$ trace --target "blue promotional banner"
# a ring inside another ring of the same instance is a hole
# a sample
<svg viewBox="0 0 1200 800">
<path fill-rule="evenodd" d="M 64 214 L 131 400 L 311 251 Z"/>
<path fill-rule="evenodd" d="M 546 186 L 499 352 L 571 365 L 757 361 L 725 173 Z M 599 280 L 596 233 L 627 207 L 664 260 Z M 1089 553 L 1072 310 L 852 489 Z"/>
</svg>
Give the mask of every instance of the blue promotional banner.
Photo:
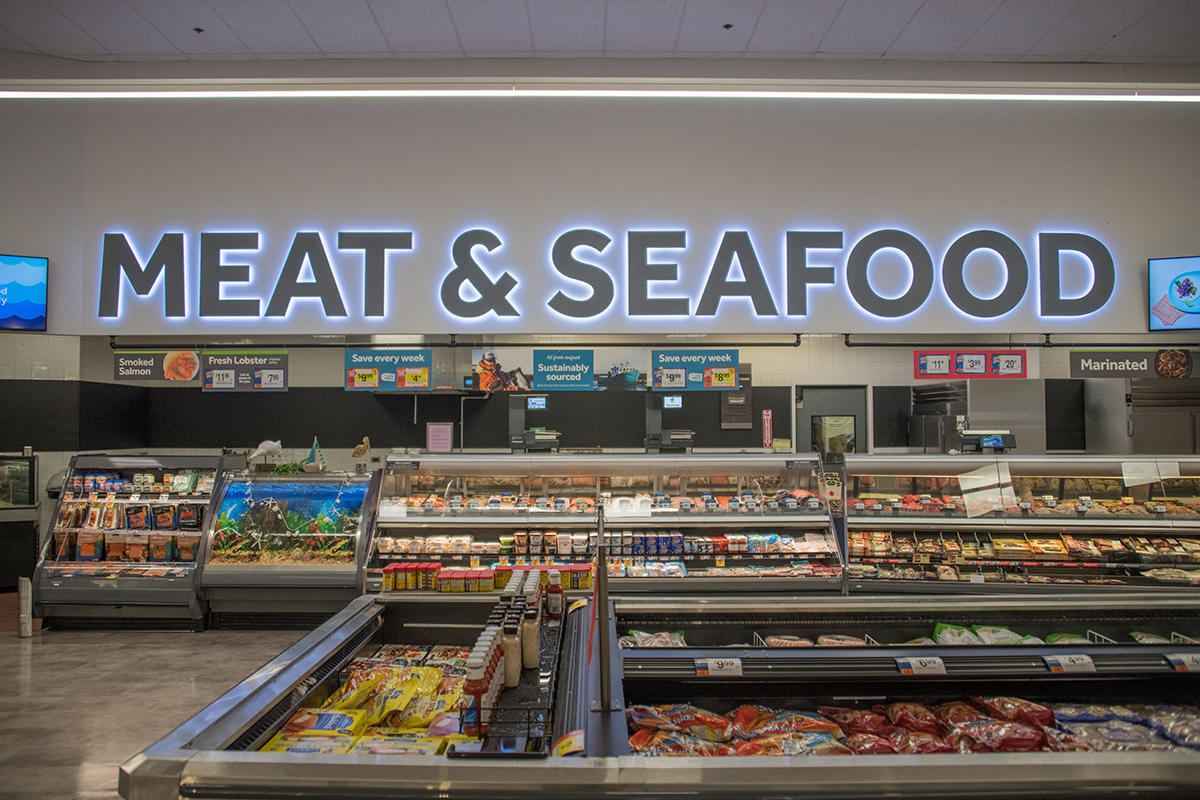
<svg viewBox="0 0 1200 800">
<path fill-rule="evenodd" d="M 533 354 L 533 374 L 530 388 L 535 391 L 566 390 L 591 391 L 595 390 L 594 367 L 594 355 L 592 350 L 535 350 Z"/>
<path fill-rule="evenodd" d="M 345 350 L 344 388 L 348 391 L 426 391 L 431 389 L 432 351 L 428 349 L 418 350 Z"/>
<path fill-rule="evenodd" d="M 708 350 L 651 350 L 651 368 L 654 390 L 675 391 L 710 390 L 729 390 L 739 388 L 738 372 L 739 354 L 738 349 Z"/>
</svg>

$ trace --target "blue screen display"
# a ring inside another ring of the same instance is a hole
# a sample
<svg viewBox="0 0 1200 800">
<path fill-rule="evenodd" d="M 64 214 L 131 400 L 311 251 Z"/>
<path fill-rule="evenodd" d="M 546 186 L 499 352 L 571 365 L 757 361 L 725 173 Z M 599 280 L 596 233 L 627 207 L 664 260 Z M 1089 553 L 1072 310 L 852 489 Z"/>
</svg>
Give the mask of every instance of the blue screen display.
<svg viewBox="0 0 1200 800">
<path fill-rule="evenodd" d="M 1149 329 L 1155 331 L 1200 329 L 1200 256 L 1189 257 L 1148 259 L 1149 297 Z"/>
<path fill-rule="evenodd" d="M 998 435 L 981 436 L 981 446 L 988 447 L 1003 447 L 1003 436 Z"/>
<path fill-rule="evenodd" d="M 682 408 L 682 395 L 665 395 L 663 398 L 663 408 L 677 409 Z"/>
<path fill-rule="evenodd" d="M 547 400 L 546 396 L 529 396 L 527 399 L 527 410 L 545 410 L 547 406 Z"/>
<path fill-rule="evenodd" d="M 0 329 L 27 331 L 46 331 L 46 321 L 48 260 L 43 257 L 0 255 Z"/>
</svg>

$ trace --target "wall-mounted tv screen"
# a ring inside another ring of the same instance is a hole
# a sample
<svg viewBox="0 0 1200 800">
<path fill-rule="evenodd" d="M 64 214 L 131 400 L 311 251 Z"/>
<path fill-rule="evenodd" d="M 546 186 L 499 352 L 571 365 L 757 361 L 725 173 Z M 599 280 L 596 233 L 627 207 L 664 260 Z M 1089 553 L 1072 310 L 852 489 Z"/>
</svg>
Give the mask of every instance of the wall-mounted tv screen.
<svg viewBox="0 0 1200 800">
<path fill-rule="evenodd" d="M 1148 264 L 1149 294 L 1150 311 L 1149 329 L 1153 331 L 1167 331 L 1200 329 L 1200 256 L 1149 259 Z"/>
<path fill-rule="evenodd" d="M 664 409 L 678 409 L 682 408 L 682 395 L 675 394 L 677 395 L 663 395 L 663 405 Z"/>
<path fill-rule="evenodd" d="M 46 320 L 48 260 L 44 257 L 9 255 L 0 255 L 0 330 L 27 331 L 46 331 Z"/>
<path fill-rule="evenodd" d="M 547 397 L 544 395 L 531 395 L 526 398 L 527 406 L 527 410 L 545 410 L 547 407 Z"/>
</svg>

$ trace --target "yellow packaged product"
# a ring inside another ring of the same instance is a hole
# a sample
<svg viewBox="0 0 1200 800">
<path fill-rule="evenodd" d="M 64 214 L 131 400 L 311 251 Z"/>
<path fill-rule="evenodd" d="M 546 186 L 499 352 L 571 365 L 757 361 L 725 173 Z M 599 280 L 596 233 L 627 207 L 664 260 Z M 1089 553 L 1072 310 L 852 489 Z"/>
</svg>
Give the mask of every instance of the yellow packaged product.
<svg viewBox="0 0 1200 800">
<path fill-rule="evenodd" d="M 417 676 L 413 675 L 401 680 L 385 682 L 372 698 L 367 713 L 367 724 L 376 725 L 395 712 L 404 710 L 411 701 L 417 694 L 419 680 Z"/>
<path fill-rule="evenodd" d="M 449 696 L 440 695 L 435 697 L 415 697 L 405 708 L 391 712 L 383 722 L 386 727 L 393 729 L 426 729 L 437 720 L 458 709 L 461 693 Z"/>
<path fill-rule="evenodd" d="M 423 755 L 440 755 L 445 747 L 446 741 L 445 737 L 428 737 L 418 733 L 388 734 L 376 732 L 372 734 L 368 733 L 359 737 L 347 752 L 357 754 Z"/>
<path fill-rule="evenodd" d="M 351 736 L 359 734 L 367 725 L 368 712 L 364 710 L 334 710 L 318 708 L 308 708 L 297 711 L 281 728 L 280 733 L 289 736 L 329 736 L 346 735 Z"/>
<path fill-rule="evenodd" d="M 404 668 L 385 666 L 376 666 L 363 669 L 352 670 L 342 685 L 326 702 L 323 707 L 337 709 L 366 708 L 373 696 L 382 686 L 385 681 L 403 679 Z"/>
<path fill-rule="evenodd" d="M 281 732 L 277 734 L 260 749 L 261 752 L 286 752 L 328 754 L 339 754 L 349 752 L 357 737 L 348 735 L 330 736 L 302 736 L 288 735 Z"/>
</svg>

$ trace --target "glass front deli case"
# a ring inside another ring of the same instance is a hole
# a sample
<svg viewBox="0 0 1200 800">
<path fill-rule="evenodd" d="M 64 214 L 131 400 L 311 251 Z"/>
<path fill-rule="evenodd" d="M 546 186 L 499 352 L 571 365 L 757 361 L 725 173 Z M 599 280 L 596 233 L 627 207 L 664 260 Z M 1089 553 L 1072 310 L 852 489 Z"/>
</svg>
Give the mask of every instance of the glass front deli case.
<svg viewBox="0 0 1200 800">
<path fill-rule="evenodd" d="M 202 530 L 209 515 L 215 482 L 232 457 L 214 456 L 139 456 L 79 454 L 72 458 L 34 578 L 35 615 L 43 618 L 45 625 L 102 624 L 143 622 L 159 625 L 171 623 L 201 628 L 205 622 L 197 591 L 196 568 Z"/>
<path fill-rule="evenodd" d="M 960 593 L 1164 590 L 1194 592 L 1200 585 L 1200 460 L 1174 457 L 852 456 L 847 458 L 848 574 L 851 592 L 939 592 Z"/>
<path fill-rule="evenodd" d="M 326 618 L 361 593 L 361 565 L 377 502 L 378 472 L 369 474 L 327 473 L 283 475 L 228 472 L 220 485 L 201 548 L 200 586 L 208 609 L 217 624 L 269 624 L 275 621 L 299 622 Z"/>
<path fill-rule="evenodd" d="M 0 455 L 0 589 L 16 589 L 19 577 L 32 577 L 38 558 L 39 496 L 37 480 L 37 456 Z"/>
<path fill-rule="evenodd" d="M 701 456 L 647 457 L 554 455 L 549 457 L 497 456 L 389 457 L 385 467 L 376 530 L 369 552 L 367 589 L 379 590 L 386 566 L 422 564 L 465 569 L 557 565 L 572 588 L 589 588 L 572 577 L 576 572 L 587 572 L 601 540 L 607 546 L 609 583 L 614 593 L 642 592 L 839 591 L 841 583 L 841 562 L 816 457 Z"/>
</svg>

